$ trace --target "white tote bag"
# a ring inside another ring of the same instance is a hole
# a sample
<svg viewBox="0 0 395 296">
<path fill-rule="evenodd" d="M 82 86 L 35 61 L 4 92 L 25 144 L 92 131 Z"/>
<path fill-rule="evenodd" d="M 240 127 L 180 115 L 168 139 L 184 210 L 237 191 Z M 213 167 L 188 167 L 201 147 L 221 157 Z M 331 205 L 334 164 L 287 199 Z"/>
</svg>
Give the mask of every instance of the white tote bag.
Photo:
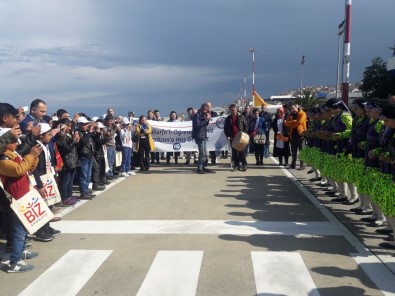
<svg viewBox="0 0 395 296">
<path fill-rule="evenodd" d="M 10 207 L 27 230 L 29 234 L 33 234 L 51 220 L 54 216 L 50 209 L 44 201 L 39 192 L 34 188 L 30 186 L 30 191 L 18 200 L 15 199 L 11 196 L 4 190 L 2 182 L 0 182 L 0 187 L 2 187 L 7 196 L 11 201 Z"/>
<path fill-rule="evenodd" d="M 41 182 L 42 182 L 45 189 L 45 195 L 44 200 L 47 204 L 49 206 L 53 205 L 57 203 L 61 202 L 61 196 L 56 182 L 54 177 L 52 173 L 47 173 L 47 174 L 40 176 Z"/>
</svg>

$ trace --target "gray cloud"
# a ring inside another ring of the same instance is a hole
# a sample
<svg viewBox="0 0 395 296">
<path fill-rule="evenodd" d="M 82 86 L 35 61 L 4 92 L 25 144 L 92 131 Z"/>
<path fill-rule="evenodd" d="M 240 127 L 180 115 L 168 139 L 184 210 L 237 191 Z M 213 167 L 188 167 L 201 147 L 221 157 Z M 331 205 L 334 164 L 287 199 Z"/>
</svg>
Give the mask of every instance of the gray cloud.
<svg viewBox="0 0 395 296">
<path fill-rule="evenodd" d="M 15 104 L 26 105 L 26 100 L 44 96 L 54 108 L 70 105 L 70 108 L 91 108 L 93 112 L 98 112 L 107 99 L 124 110 L 131 108 L 143 111 L 149 108 L 160 107 L 165 114 L 172 109 L 180 110 L 190 106 L 197 106 L 209 97 L 215 105 L 232 102 L 238 95 L 243 82 L 243 77 L 247 75 L 248 93 L 250 92 L 252 63 L 248 48 L 256 47 L 256 89 L 264 96 L 274 95 L 281 91 L 298 87 L 300 79 L 300 60 L 302 55 L 306 55 L 306 63 L 304 67 L 304 80 L 306 85 L 333 84 L 335 80 L 337 52 L 337 27 L 344 17 L 344 1 L 290 0 L 243 0 L 170 0 L 166 1 L 154 0 L 139 1 L 73 0 L 55 3 L 49 0 L 17 0 L 0 3 L 0 26 L 5 29 L 0 38 L 0 85 L 3 98 L 11 98 Z M 392 21 L 395 4 L 393 0 L 383 0 L 378 3 L 368 0 L 354 1 L 352 13 L 351 81 L 361 80 L 363 70 L 374 56 L 386 57 L 391 55 L 387 48 L 394 42 Z"/>
</svg>

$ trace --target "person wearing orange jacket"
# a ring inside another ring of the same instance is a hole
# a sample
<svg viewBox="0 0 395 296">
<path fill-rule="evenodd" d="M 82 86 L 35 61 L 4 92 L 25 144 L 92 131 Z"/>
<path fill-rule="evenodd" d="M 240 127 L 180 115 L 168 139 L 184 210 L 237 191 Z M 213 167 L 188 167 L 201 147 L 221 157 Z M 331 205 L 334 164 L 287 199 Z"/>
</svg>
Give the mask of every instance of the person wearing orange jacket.
<svg viewBox="0 0 395 296">
<path fill-rule="evenodd" d="M 301 109 L 299 105 L 295 104 L 291 104 L 289 107 L 290 114 L 288 116 L 284 124 L 290 131 L 290 140 L 292 160 L 291 164 L 288 168 L 295 169 L 296 167 L 296 163 L 298 155 L 298 151 L 304 148 L 305 143 L 305 139 L 303 135 L 307 128 L 307 120 L 306 113 Z M 305 168 L 304 162 L 300 159 L 300 166 L 298 170 L 304 170 Z"/>
</svg>

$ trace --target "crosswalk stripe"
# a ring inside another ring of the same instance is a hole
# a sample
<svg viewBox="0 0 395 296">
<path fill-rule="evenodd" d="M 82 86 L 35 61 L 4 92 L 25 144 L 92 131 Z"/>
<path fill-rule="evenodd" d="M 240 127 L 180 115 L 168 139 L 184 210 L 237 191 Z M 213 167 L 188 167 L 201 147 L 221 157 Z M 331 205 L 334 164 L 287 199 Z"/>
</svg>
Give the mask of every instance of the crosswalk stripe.
<svg viewBox="0 0 395 296">
<path fill-rule="evenodd" d="M 159 251 L 156 256 L 145 278 L 143 283 L 136 296 L 149 296 L 153 295 L 170 296 L 180 295 L 187 296 L 191 296 L 195 295 L 203 256 L 203 251 Z"/>
<path fill-rule="evenodd" d="M 251 252 L 254 273 L 257 292 L 257 295 L 286 295 L 303 296 L 307 295 L 312 296 L 316 296 L 320 295 L 299 253 L 273 252 Z"/>
<path fill-rule="evenodd" d="M 29 296 L 33 295 L 48 296 L 69 296 L 76 295 L 113 251 L 110 250 L 70 250 L 41 275 L 23 291 L 18 296 Z"/>
<path fill-rule="evenodd" d="M 77 221 L 63 220 L 57 223 L 57 227 L 64 233 L 110 234 L 227 234 L 242 235 L 267 234 L 290 235 L 304 235 L 308 236 L 321 235 L 343 235 L 340 231 L 329 222 L 291 222 L 269 221 L 238 221 L 216 220 L 140 220 L 82 221 L 84 220 Z"/>
</svg>

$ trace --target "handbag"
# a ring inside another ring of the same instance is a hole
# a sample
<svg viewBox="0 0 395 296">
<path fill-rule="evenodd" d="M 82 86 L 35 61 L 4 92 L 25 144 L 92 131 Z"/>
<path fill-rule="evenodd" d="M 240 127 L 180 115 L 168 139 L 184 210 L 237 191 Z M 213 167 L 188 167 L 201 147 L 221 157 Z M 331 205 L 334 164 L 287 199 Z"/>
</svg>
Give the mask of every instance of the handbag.
<svg viewBox="0 0 395 296">
<path fill-rule="evenodd" d="M 52 173 L 48 173 L 41 176 L 40 177 L 41 180 L 45 189 L 45 196 L 44 200 L 48 206 L 54 205 L 55 204 L 61 202 L 61 196 L 56 182 L 54 177 Z"/>
<path fill-rule="evenodd" d="M 253 138 L 253 143 L 256 144 L 265 144 L 266 142 L 266 136 L 263 134 L 256 134 Z"/>
<path fill-rule="evenodd" d="M 69 169 L 73 169 L 81 165 L 80 164 L 80 163 L 76 149 L 75 148 L 70 152 L 68 153 L 63 156 L 63 161 L 65 168 Z"/>
<path fill-rule="evenodd" d="M 33 234 L 51 220 L 54 216 L 53 214 L 37 190 L 32 187 L 29 192 L 22 197 L 16 201 L 13 197 L 11 203 L 11 208 L 29 233 L 29 234 Z"/>
<path fill-rule="evenodd" d="M 276 137 L 277 140 L 282 140 L 280 141 L 288 142 L 289 140 L 289 138 L 283 135 L 279 134 L 277 134 Z"/>
<path fill-rule="evenodd" d="M 8 192 L 6 192 L 1 181 L 0 182 L 0 187 L 5 191 L 6 195 L 11 201 L 10 207 L 29 233 L 32 234 L 36 232 L 51 220 L 54 216 L 53 214 L 37 190 L 31 186 L 29 192 L 17 200 L 11 196 Z"/>
</svg>

